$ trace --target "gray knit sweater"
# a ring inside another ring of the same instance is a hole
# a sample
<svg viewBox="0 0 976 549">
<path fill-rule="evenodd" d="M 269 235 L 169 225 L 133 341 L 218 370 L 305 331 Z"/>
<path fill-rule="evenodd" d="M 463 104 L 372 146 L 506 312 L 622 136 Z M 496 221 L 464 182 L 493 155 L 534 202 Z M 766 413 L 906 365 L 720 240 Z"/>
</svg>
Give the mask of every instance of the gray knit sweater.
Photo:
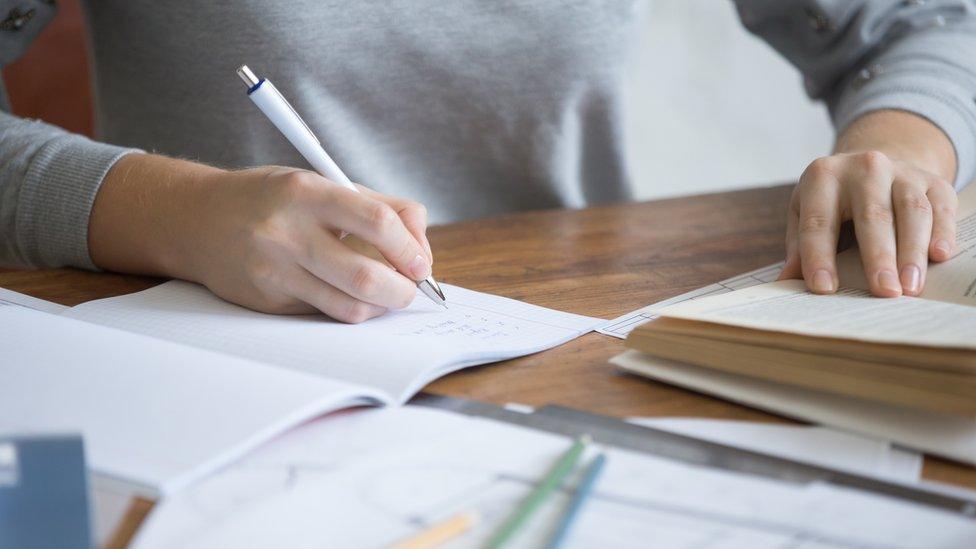
<svg viewBox="0 0 976 549">
<path fill-rule="evenodd" d="M 91 36 L 99 142 L 0 111 L 0 264 L 93 267 L 87 248 L 88 215 L 103 177 L 119 156 L 136 148 L 234 168 L 266 164 L 305 166 L 305 162 L 247 100 L 233 70 L 242 62 L 276 82 L 351 178 L 381 191 L 425 202 L 435 223 L 528 208 L 571 207 L 629 198 L 622 122 L 626 116 L 621 99 L 625 71 L 645 7 L 641 0 L 289 0 L 178 0 L 90 0 L 85 4 Z M 919 113 L 941 127 L 954 143 L 959 161 L 957 186 L 972 180 L 976 166 L 976 10 L 971 0 L 738 0 L 742 22 L 800 69 L 809 95 L 827 102 L 838 129 L 870 110 L 893 108 Z M 0 23 L 0 68 L 19 56 L 54 12 L 47 0 L 0 0 L 0 19 L 34 11 L 21 25 Z"/>
</svg>

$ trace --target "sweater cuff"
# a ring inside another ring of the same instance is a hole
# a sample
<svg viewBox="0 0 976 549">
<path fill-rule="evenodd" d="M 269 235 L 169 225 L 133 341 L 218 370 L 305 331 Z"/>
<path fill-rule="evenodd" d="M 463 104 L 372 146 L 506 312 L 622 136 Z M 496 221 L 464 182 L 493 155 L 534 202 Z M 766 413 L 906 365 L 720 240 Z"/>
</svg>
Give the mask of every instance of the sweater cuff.
<svg viewBox="0 0 976 549">
<path fill-rule="evenodd" d="M 947 135 L 955 150 L 957 162 L 957 169 L 954 185 L 957 190 L 962 190 L 976 175 L 976 106 L 972 94 L 958 80 L 926 71 L 921 71 L 906 67 L 876 65 L 862 71 L 851 80 L 832 111 L 835 126 L 840 133 L 858 118 L 872 111 L 891 109 L 909 112 L 925 118 L 937 126 Z"/>
<path fill-rule="evenodd" d="M 95 142 L 79 136 L 68 136 L 53 139 L 39 149 L 32 159 L 22 184 L 15 220 L 17 245 L 30 265 L 38 267 L 73 266 L 97 271 L 88 250 L 88 231 L 90 214 L 97 193 L 106 174 L 119 158 L 135 150 Z"/>
</svg>

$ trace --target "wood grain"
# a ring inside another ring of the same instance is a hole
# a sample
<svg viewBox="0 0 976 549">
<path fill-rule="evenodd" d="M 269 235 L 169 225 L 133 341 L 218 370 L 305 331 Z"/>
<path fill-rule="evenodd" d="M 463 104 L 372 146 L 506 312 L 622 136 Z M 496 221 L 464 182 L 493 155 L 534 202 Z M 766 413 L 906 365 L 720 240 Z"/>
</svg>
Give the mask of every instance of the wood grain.
<svg viewBox="0 0 976 549">
<path fill-rule="evenodd" d="M 640 307 L 782 259 L 785 210 L 791 187 L 782 186 L 642 203 L 612 205 L 579 210 L 526 212 L 432 228 L 429 235 L 435 254 L 434 270 L 438 280 L 566 311 L 609 319 Z M 714 398 L 619 372 L 607 360 L 624 349 L 622 341 L 592 333 L 550 351 L 452 374 L 429 385 L 425 391 L 498 404 L 513 402 L 536 406 L 552 403 L 613 416 L 683 416 L 791 423 L 786 419 Z M 137 291 L 159 283 L 158 279 L 60 269 L 29 272 L 0 272 L 0 286 L 67 305 Z M 943 460 L 926 458 L 923 475 L 928 479 L 976 488 L 976 469 Z"/>
</svg>

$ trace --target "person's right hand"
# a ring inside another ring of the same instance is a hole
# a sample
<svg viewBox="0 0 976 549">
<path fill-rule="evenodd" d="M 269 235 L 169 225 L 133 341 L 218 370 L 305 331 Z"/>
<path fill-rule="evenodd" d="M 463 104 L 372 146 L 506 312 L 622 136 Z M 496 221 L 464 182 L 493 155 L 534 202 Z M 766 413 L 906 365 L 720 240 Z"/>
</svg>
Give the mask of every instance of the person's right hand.
<svg viewBox="0 0 976 549">
<path fill-rule="evenodd" d="M 128 155 L 111 170 L 93 208 L 88 245 L 96 265 L 108 269 L 173 276 L 202 283 L 223 298 L 255 310 L 272 313 L 294 314 L 320 311 L 339 321 L 357 323 L 410 304 L 416 293 L 416 282 L 430 276 L 432 259 L 426 236 L 426 210 L 422 205 L 364 189 L 358 194 L 309 171 L 275 167 L 229 172 L 180 161 L 145 155 Z M 394 268 L 354 251 L 338 238 L 343 230 L 373 245 Z M 186 180 L 169 173 L 169 181 L 158 173 L 168 165 L 196 173 Z M 133 171 L 137 171 L 140 181 L 134 181 Z M 132 190 L 135 184 L 146 188 Z"/>
</svg>

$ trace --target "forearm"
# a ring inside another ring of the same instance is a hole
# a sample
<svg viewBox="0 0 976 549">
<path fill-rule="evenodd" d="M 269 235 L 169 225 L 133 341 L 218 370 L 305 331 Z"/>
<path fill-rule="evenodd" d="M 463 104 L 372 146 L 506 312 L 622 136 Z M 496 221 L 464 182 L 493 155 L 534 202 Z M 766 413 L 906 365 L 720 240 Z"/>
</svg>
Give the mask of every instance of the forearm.
<svg viewBox="0 0 976 549">
<path fill-rule="evenodd" d="M 892 110 L 885 110 L 872 112 L 861 117 L 847 127 L 838 137 L 835 147 L 834 153 L 858 153 L 870 151 L 880 151 L 893 160 L 908 162 L 921 169 L 936 175 L 951 183 L 956 178 L 957 162 L 955 150 L 948 137 L 934 124 L 922 117 L 908 112 Z"/>
<path fill-rule="evenodd" d="M 100 268 L 114 271 L 181 278 L 194 280 L 192 258 L 196 255 L 192 246 L 199 239 L 208 191 L 218 184 L 217 179 L 223 170 L 196 163 L 147 154 L 130 154 L 118 161 L 107 174 L 96 197 L 89 222 L 88 245 L 92 261 Z"/>
</svg>

